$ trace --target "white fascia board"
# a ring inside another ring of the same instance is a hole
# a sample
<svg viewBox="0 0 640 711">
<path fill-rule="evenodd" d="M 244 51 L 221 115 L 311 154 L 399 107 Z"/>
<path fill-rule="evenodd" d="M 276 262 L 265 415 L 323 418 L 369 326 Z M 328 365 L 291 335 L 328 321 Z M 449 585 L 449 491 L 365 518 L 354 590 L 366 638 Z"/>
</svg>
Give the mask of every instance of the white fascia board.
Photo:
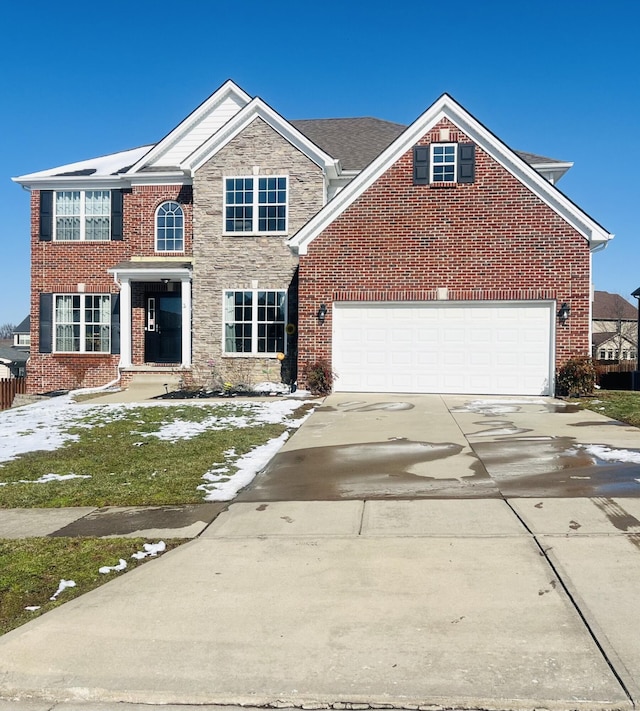
<svg viewBox="0 0 640 711">
<path fill-rule="evenodd" d="M 292 145 L 323 169 L 330 179 L 336 178 L 340 171 L 340 162 L 328 155 L 258 97 L 256 97 L 242 109 L 212 136 L 189 156 L 179 167 L 183 170 L 193 175 L 200 167 L 238 135 L 256 118 L 260 118 Z"/>
<path fill-rule="evenodd" d="M 472 140 L 553 210 L 585 238 L 593 249 L 614 237 L 582 210 L 524 160 L 517 155 L 505 144 L 454 101 L 449 118 Z"/>
<path fill-rule="evenodd" d="M 450 97 L 446 93 L 430 107 L 366 168 L 295 235 L 287 242 L 292 249 L 302 255 L 306 254 L 308 244 L 347 208 L 426 133 L 443 118 L 447 118 L 483 150 L 492 157 L 588 240 L 592 248 L 604 244 L 613 237 L 544 178 Z"/>
<path fill-rule="evenodd" d="M 67 177 L 69 176 L 54 177 L 50 176 L 41 178 L 26 180 L 22 178 L 13 178 L 12 180 L 18 183 L 28 190 L 108 190 L 127 187 L 127 185 L 121 176 L 111 176 L 111 177 L 99 176 L 95 177 L 89 176 Z"/>
<path fill-rule="evenodd" d="M 12 178 L 13 181 L 30 189 L 45 189 L 45 185 L 59 185 L 64 183 L 75 184 L 82 182 L 86 182 L 96 186 L 99 181 L 110 184 L 121 180 L 124 174 L 119 172 L 146 153 L 153 146 L 143 146 L 137 148 L 59 166 Z M 69 175 L 69 173 L 79 172 L 85 170 L 93 170 L 93 173 L 86 175 Z"/>
<path fill-rule="evenodd" d="M 234 96 L 242 103 L 247 104 L 251 101 L 251 97 L 232 81 L 228 80 L 158 143 L 153 147 L 136 163 L 129 169 L 128 173 L 135 173 L 148 163 L 159 157 L 171 147 L 187 133 L 205 116 L 230 96 Z"/>
<path fill-rule="evenodd" d="M 139 173 L 135 175 L 127 175 L 123 177 L 130 186 L 147 185 L 192 185 L 191 175 L 186 175 L 181 169 L 176 171 L 167 171 L 159 172 Z"/>
</svg>

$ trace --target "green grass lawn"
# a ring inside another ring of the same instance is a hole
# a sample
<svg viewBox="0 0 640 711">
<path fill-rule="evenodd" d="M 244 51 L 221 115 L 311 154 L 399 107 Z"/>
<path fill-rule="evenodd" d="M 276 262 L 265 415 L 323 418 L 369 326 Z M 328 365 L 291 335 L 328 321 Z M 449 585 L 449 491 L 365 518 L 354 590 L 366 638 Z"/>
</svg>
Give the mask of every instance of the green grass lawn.
<svg viewBox="0 0 640 711">
<path fill-rule="evenodd" d="M 98 573 L 101 566 L 116 566 L 121 558 L 127 561 L 127 571 L 154 559 L 148 556 L 140 561 L 130 556 L 143 549 L 144 539 L 113 538 L 109 539 L 85 538 L 30 538 L 19 540 L 0 539 L 0 636 L 48 611 L 111 580 L 123 572 Z M 56 593 L 61 579 L 75 581 L 75 587 L 68 587 L 54 600 L 49 599 Z M 165 540 L 167 550 L 185 542 L 178 540 Z M 32 611 L 24 608 L 33 606 L 40 608 Z"/>
<path fill-rule="evenodd" d="M 0 463 L 0 508 L 21 508 L 87 506 L 171 505 L 203 502 L 205 493 L 196 488 L 205 482 L 201 476 L 212 469 L 227 466 L 232 477 L 237 468 L 233 464 L 240 456 L 282 434 L 288 428 L 286 423 L 265 423 L 260 421 L 260 407 L 242 402 L 193 406 L 187 404 L 125 408 L 90 407 L 83 418 L 61 429 L 77 438 L 52 451 L 27 452 L 13 460 Z M 151 559 L 136 560 L 130 556 L 143 548 L 145 539 L 107 538 L 45 538 L 14 540 L 0 539 L 0 635 L 92 589 Z M 44 483 L 34 482 L 50 473 L 61 475 L 75 474 L 84 477 Z M 127 561 L 126 571 L 100 574 L 99 567 L 117 565 L 121 558 Z M 62 579 L 75 581 L 76 585 L 65 589 L 56 600 L 50 600 Z M 187 439 L 180 435 L 194 426 L 202 431 Z M 308 406 L 302 405 L 292 418 L 301 418 Z M 166 540 L 168 549 L 185 541 Z M 166 440 L 154 435 L 166 433 Z M 34 605 L 38 610 L 25 610 Z"/>
<path fill-rule="evenodd" d="M 590 397 L 584 397 L 575 401 L 585 408 L 612 418 L 629 424 L 636 427 L 640 427 L 640 392 L 626 391 L 613 391 L 601 390 Z"/>
<path fill-rule="evenodd" d="M 203 502 L 204 494 L 196 488 L 203 483 L 202 475 L 213 468 L 228 465 L 230 477 L 236 470 L 232 464 L 238 457 L 282 434 L 287 428 L 285 424 L 264 424 L 256 421 L 256 409 L 246 405 L 136 407 L 117 410 L 99 408 L 89 411 L 85 418 L 66 430 L 78 438 L 52 451 L 28 452 L 11 461 L 0 463 L 0 508 L 31 508 L 35 507 L 169 505 Z M 200 433 L 188 439 L 175 438 L 161 439 L 153 435 L 170 426 L 180 430 L 184 423 L 199 423 L 204 427 Z M 51 473 L 63 476 L 73 474 L 82 477 L 44 483 L 33 483 L 40 478 Z M 238 426 L 232 418 L 242 418 L 250 426 Z"/>
</svg>

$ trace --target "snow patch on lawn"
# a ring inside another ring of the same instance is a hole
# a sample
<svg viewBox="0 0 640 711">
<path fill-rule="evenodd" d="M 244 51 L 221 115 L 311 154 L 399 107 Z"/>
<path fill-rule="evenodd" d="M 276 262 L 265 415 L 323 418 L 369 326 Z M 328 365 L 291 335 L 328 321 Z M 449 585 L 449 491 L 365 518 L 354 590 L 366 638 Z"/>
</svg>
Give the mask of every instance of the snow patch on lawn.
<svg viewBox="0 0 640 711">
<path fill-rule="evenodd" d="M 227 465 L 213 469 L 203 475 L 207 483 L 199 485 L 197 489 L 205 492 L 204 501 L 228 501 L 234 498 L 237 493 L 251 482 L 255 476 L 271 459 L 286 441 L 289 436 L 288 432 L 284 432 L 277 438 L 271 440 L 265 444 L 255 448 L 238 459 L 233 465 L 238 470 L 231 475 Z"/>
</svg>

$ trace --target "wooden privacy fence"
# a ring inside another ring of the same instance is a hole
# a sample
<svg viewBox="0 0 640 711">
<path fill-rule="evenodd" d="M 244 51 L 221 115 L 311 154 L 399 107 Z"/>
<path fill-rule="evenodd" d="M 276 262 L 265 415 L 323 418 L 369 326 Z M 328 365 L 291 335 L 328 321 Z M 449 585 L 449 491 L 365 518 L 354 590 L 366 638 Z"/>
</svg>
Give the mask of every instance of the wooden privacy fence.
<svg viewBox="0 0 640 711">
<path fill-rule="evenodd" d="M 26 391 L 26 377 L 20 377 L 16 378 L 4 378 L 0 379 L 0 411 L 11 407 L 14 398 L 16 394 L 24 394 Z"/>
</svg>

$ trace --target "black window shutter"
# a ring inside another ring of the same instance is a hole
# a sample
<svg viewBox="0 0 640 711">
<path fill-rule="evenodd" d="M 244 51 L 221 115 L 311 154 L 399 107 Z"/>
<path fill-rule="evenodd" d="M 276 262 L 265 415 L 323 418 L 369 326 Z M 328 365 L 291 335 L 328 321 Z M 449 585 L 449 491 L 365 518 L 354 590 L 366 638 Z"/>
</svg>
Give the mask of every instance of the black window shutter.
<svg viewBox="0 0 640 711">
<path fill-rule="evenodd" d="M 117 241 L 123 240 L 123 190 L 111 190 L 111 239 Z"/>
<path fill-rule="evenodd" d="M 40 194 L 39 237 L 40 241 L 52 241 L 53 225 L 53 191 L 41 191 Z"/>
<path fill-rule="evenodd" d="M 111 354 L 120 354 L 120 294 L 111 294 Z"/>
<path fill-rule="evenodd" d="M 40 293 L 39 306 L 39 353 L 52 353 L 52 332 L 53 310 L 53 293 Z"/>
<path fill-rule="evenodd" d="M 430 148 L 427 144 L 426 146 L 415 146 L 413 150 L 413 185 L 425 184 L 429 184 L 429 152 Z"/>
<path fill-rule="evenodd" d="M 458 183 L 473 183 L 475 179 L 475 145 L 472 143 L 462 143 L 458 145 Z"/>
</svg>

